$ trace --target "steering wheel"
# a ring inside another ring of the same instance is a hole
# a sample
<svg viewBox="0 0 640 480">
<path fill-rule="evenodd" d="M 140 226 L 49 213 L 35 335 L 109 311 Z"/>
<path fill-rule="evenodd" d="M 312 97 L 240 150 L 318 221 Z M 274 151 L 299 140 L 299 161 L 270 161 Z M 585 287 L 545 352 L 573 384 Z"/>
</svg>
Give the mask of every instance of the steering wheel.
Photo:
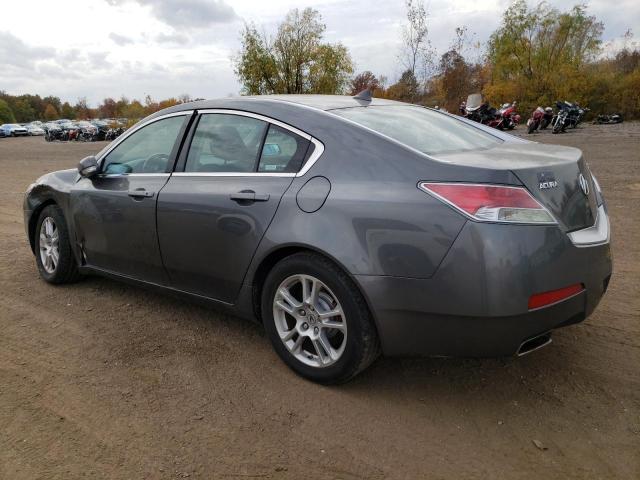
<svg viewBox="0 0 640 480">
<path fill-rule="evenodd" d="M 167 163 L 169 159 L 169 155 L 162 153 L 158 153 L 152 155 L 143 162 L 142 169 L 142 173 L 164 173 L 166 169 Z"/>
</svg>

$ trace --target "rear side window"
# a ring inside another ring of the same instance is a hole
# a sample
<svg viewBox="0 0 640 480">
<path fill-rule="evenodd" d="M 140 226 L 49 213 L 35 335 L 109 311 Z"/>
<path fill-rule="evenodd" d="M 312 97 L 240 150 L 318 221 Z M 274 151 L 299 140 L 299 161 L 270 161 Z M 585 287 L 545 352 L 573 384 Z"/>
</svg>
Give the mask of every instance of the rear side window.
<svg viewBox="0 0 640 480">
<path fill-rule="evenodd" d="M 193 138 L 187 158 L 185 168 L 185 172 L 254 172 L 268 126 L 266 122 L 250 117 L 228 114 L 204 114 L 200 119 Z"/>
<path fill-rule="evenodd" d="M 490 148 L 502 143 L 500 139 L 490 134 L 447 115 L 416 106 L 367 106 L 332 110 L 332 113 L 353 121 L 424 153 L 433 155 L 448 152 L 472 150 Z"/>
<path fill-rule="evenodd" d="M 251 117 L 239 115 L 219 113 L 202 115 L 196 128 L 187 157 L 185 168 L 185 172 L 212 172 L 229 173 L 233 172 L 292 173 L 299 171 L 307 153 L 309 141 L 298 135 L 276 125 Z"/>
<path fill-rule="evenodd" d="M 271 124 L 262 149 L 258 170 L 260 172 L 279 172 L 294 173 L 299 171 L 308 149 L 309 141 L 291 132 L 276 125 Z"/>
</svg>

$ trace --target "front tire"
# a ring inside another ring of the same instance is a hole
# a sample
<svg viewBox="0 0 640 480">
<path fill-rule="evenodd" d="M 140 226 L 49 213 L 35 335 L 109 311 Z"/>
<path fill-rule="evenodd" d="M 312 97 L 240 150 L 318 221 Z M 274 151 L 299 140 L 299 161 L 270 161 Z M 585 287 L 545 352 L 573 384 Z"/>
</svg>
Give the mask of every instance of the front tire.
<svg viewBox="0 0 640 480">
<path fill-rule="evenodd" d="M 283 361 L 298 374 L 310 380 L 323 384 L 334 384 L 346 382 L 370 365 L 380 354 L 379 339 L 365 300 L 350 277 L 330 260 L 313 253 L 298 253 L 283 259 L 269 273 L 264 284 L 261 305 L 263 323 L 274 348 Z"/>
<path fill-rule="evenodd" d="M 49 283 L 56 284 L 73 283 L 81 277 L 72 251 L 69 234 L 63 212 L 57 205 L 49 205 L 42 210 L 36 226 L 34 242 L 37 267 L 41 277 Z"/>
</svg>

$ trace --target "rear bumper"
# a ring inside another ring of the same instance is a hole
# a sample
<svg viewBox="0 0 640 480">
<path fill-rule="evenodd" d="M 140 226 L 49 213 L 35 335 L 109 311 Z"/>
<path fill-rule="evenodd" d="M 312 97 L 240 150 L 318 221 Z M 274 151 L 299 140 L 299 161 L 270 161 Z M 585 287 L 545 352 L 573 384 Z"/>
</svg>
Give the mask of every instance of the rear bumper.
<svg viewBox="0 0 640 480">
<path fill-rule="evenodd" d="M 581 321 L 591 314 L 605 292 L 612 270 L 612 264 L 609 243 L 588 247 L 577 247 L 558 227 L 498 225 L 467 222 L 434 276 L 428 279 L 370 276 L 356 276 L 357 281 L 371 305 L 385 355 L 471 356 L 478 357 L 514 355 L 526 340 L 557 328 Z M 530 295 L 565 287 L 581 282 L 586 289 L 571 298 L 537 310 L 527 310 Z"/>
</svg>

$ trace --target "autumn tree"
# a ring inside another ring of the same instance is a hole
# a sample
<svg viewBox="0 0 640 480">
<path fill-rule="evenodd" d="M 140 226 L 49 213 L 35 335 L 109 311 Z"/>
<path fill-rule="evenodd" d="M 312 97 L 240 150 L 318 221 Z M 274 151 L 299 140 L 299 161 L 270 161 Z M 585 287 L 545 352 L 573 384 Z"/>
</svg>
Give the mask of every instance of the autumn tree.
<svg viewBox="0 0 640 480">
<path fill-rule="evenodd" d="M 455 36 L 449 48 L 440 58 L 436 74 L 430 83 L 430 94 L 434 102 L 450 111 L 455 111 L 460 103 L 471 93 L 480 92 L 483 85 L 482 70 L 482 65 L 469 62 L 465 56 L 468 41 L 467 28 L 464 26 L 455 28 Z"/>
<path fill-rule="evenodd" d="M 382 87 L 380 80 L 370 71 L 365 71 L 358 74 L 351 80 L 350 89 L 350 94 L 355 95 L 363 90 L 368 89 L 373 93 L 377 90 L 381 89 Z"/>
<path fill-rule="evenodd" d="M 53 106 L 56 112 L 60 111 L 62 103 L 59 97 L 53 96 L 47 96 L 42 99 L 43 105 L 43 116 L 47 106 L 49 104 Z"/>
<path fill-rule="evenodd" d="M 59 116 L 58 112 L 55 107 L 55 106 L 50 103 L 47 103 L 44 111 L 44 115 L 43 115 L 45 120 L 55 120 L 59 118 Z"/>
<path fill-rule="evenodd" d="M 348 51 L 342 44 L 323 43 L 322 38 L 326 27 L 322 22 L 319 12 L 309 7 L 301 11 L 297 9 L 291 10 L 278 28 L 274 38 L 260 34 L 254 25 L 246 25 L 241 38 L 242 48 L 235 61 L 235 72 L 242 85 L 242 90 L 244 94 L 307 93 L 318 93 L 331 94 L 342 93 L 346 88 L 353 70 L 353 64 Z"/>
<path fill-rule="evenodd" d="M 85 119 L 90 118 L 93 116 L 86 97 L 80 97 L 74 107 L 76 114 L 79 119 Z"/>
<path fill-rule="evenodd" d="M 105 118 L 112 118 L 116 117 L 117 113 L 116 112 L 117 108 L 116 101 L 112 98 L 108 97 L 103 100 L 101 105 L 99 105 L 98 110 L 100 117 Z"/>
<path fill-rule="evenodd" d="M 390 85 L 386 90 L 384 96 L 388 98 L 406 102 L 415 102 L 419 95 L 420 86 L 414 74 L 410 70 L 406 70 L 395 84 Z"/>
</svg>

